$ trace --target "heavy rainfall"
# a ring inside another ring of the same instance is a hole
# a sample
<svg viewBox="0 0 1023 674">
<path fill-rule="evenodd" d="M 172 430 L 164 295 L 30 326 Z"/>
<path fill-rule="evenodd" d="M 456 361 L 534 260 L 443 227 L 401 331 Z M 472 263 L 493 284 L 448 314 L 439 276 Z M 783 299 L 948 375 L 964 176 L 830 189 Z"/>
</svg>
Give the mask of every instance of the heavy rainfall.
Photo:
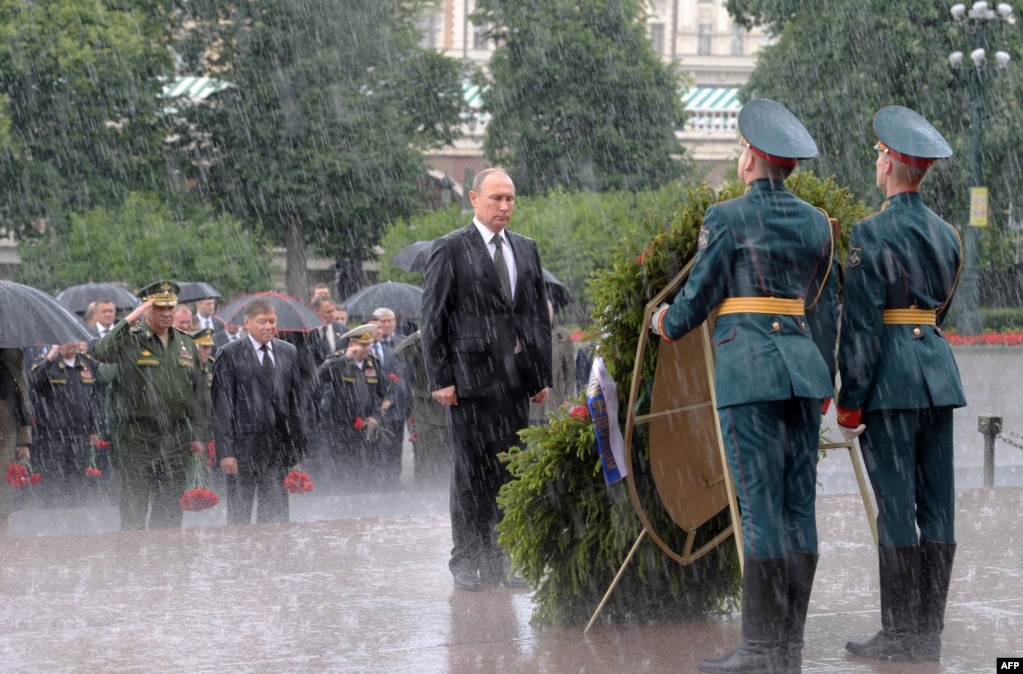
<svg viewBox="0 0 1023 674">
<path fill-rule="evenodd" d="M 0 5 L 0 463 L 7 475 L 0 487 L 0 671 L 649 672 L 990 672 L 1020 666 L 1023 480 L 1023 217 L 1021 8 L 1000 2 L 745 0 L 202 0 L 186 3 L 37 0 Z"/>
</svg>

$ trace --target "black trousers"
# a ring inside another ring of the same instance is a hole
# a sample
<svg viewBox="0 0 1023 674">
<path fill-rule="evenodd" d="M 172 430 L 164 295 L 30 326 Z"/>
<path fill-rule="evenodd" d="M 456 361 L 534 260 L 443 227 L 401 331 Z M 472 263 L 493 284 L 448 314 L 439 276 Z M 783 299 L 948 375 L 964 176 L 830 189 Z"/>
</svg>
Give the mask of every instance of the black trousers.
<svg viewBox="0 0 1023 674">
<path fill-rule="evenodd" d="M 453 544 L 449 567 L 452 572 L 466 571 L 473 572 L 501 565 L 505 556 L 497 545 L 495 527 L 501 518 L 496 499 L 501 486 L 510 480 L 510 475 L 505 465 L 499 461 L 498 454 L 519 443 L 517 432 L 528 425 L 528 399 L 522 392 L 497 399 L 459 399 L 458 405 L 449 408 L 453 451 L 453 463 L 450 490 L 450 508 Z"/>
<path fill-rule="evenodd" d="M 254 500 L 256 503 L 256 523 L 287 522 L 290 516 L 288 493 L 283 483 L 290 467 L 282 464 L 284 437 L 279 433 L 270 432 L 256 439 L 250 457 L 238 458 L 238 475 L 226 475 L 228 524 L 250 524 Z"/>
</svg>

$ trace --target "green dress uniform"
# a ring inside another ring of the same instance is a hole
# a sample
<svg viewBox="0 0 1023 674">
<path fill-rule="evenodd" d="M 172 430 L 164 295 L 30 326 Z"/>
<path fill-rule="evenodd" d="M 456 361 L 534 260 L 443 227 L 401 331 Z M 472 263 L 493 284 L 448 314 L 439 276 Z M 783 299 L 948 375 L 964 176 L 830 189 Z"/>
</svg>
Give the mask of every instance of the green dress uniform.
<svg viewBox="0 0 1023 674">
<path fill-rule="evenodd" d="M 940 328 L 955 290 L 961 263 L 961 245 L 956 230 L 925 206 L 918 191 L 905 191 L 888 196 L 878 213 L 853 226 L 845 272 L 839 366 L 842 381 L 838 401 L 838 423 L 846 429 L 866 425 L 859 441 L 878 506 L 879 559 L 883 631 L 869 642 L 851 642 L 846 648 L 861 656 L 896 660 L 937 660 L 951 565 L 955 549 L 954 524 L 953 409 L 967 404 L 954 356 Z M 874 122 L 879 151 L 908 166 L 925 169 L 936 159 L 951 156 L 951 148 L 926 120 L 906 107 L 890 106 L 879 111 Z"/>
<path fill-rule="evenodd" d="M 405 363 L 412 379 L 409 410 L 410 426 L 414 431 L 414 458 L 415 478 L 418 483 L 445 485 L 449 482 L 452 468 L 451 439 L 446 408 L 434 399 L 429 389 L 428 375 L 423 350 L 421 333 L 417 331 L 405 338 L 394 351 L 394 357 Z"/>
<path fill-rule="evenodd" d="M 743 645 L 725 657 L 701 662 L 701 669 L 713 672 L 780 671 L 784 663 L 795 670 L 801 660 L 803 626 L 818 553 L 815 513 L 816 471 L 822 402 L 833 395 L 836 332 L 837 279 L 831 272 L 834 240 L 827 216 L 788 191 L 781 179 L 754 179 L 759 175 L 785 175 L 798 159 L 816 156 L 816 145 L 800 122 L 783 105 L 761 98 L 744 105 L 738 123 L 748 151 L 763 162 L 761 172 L 752 174 L 746 195 L 707 208 L 699 236 L 697 254 L 687 282 L 670 307 L 654 316 L 663 339 L 676 340 L 703 324 L 713 310 L 718 310 L 714 331 L 716 400 L 724 445 L 742 514 L 744 564 L 743 595 Z"/>
<path fill-rule="evenodd" d="M 183 513 L 179 501 L 187 486 L 187 470 L 191 441 L 206 443 L 211 439 L 209 390 L 201 370 L 195 344 L 187 333 L 171 327 L 167 348 L 142 317 L 134 327 L 122 320 L 94 346 L 94 356 L 98 361 L 117 365 L 118 373 L 113 382 L 113 417 L 121 483 L 119 506 L 122 530 L 146 529 L 146 511 L 153 502 L 148 528 L 181 527 Z"/>
</svg>

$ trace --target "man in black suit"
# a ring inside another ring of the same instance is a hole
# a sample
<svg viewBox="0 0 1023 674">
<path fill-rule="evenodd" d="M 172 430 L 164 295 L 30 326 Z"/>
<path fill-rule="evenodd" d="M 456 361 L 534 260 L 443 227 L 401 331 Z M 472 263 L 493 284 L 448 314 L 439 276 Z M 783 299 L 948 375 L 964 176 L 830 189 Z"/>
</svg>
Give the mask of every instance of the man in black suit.
<svg viewBox="0 0 1023 674">
<path fill-rule="evenodd" d="M 276 337 L 276 312 L 270 299 L 256 298 L 248 303 L 243 317 L 248 337 L 228 344 L 220 351 L 214 365 L 212 388 L 214 438 L 221 468 L 227 479 L 228 523 L 245 524 L 250 522 L 254 498 L 258 496 L 256 522 L 286 522 L 289 518 L 288 494 L 283 484 L 289 468 L 299 462 L 305 450 L 306 432 L 302 411 L 303 399 L 296 347 Z"/>
<path fill-rule="evenodd" d="M 342 337 L 347 331 L 347 327 L 335 320 L 335 304 L 329 296 L 319 295 L 313 299 L 311 306 L 320 317 L 326 325 L 315 330 L 310 336 L 310 346 L 315 364 L 314 370 L 323 364 L 327 357 L 344 351 L 346 346 Z"/>
<path fill-rule="evenodd" d="M 456 588 L 471 591 L 491 584 L 525 585 L 511 575 L 507 555 L 497 546 L 495 527 L 501 516 L 495 499 L 500 488 L 511 476 L 496 456 L 518 442 L 517 432 L 528 425 L 528 402 L 544 403 L 552 377 L 551 329 L 538 249 L 535 241 L 505 230 L 514 210 L 515 188 L 508 174 L 498 169 L 486 169 L 475 177 L 469 197 L 476 213 L 472 223 L 435 241 L 425 274 L 422 335 L 432 397 L 449 409 L 453 443 L 453 463 L 450 504 L 454 548 L 449 563 Z"/>
</svg>

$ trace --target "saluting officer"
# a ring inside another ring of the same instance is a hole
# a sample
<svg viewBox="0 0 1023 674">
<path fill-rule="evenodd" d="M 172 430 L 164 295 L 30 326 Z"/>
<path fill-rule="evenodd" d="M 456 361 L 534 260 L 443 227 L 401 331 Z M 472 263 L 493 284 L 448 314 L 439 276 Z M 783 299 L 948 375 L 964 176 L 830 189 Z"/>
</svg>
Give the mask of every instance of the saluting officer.
<svg viewBox="0 0 1023 674">
<path fill-rule="evenodd" d="M 918 113 L 901 106 L 888 106 L 878 111 L 872 124 L 877 137 L 876 186 L 887 194 L 880 212 L 853 226 L 846 266 L 839 356 L 841 387 L 838 399 L 838 424 L 848 440 L 858 436 L 878 505 L 879 561 L 882 630 L 868 641 L 847 643 L 846 650 L 863 657 L 901 661 L 937 661 L 955 544 L 954 525 L 953 408 L 966 405 L 956 361 L 940 328 L 958 282 L 962 248 L 957 232 L 924 204 L 918 189 L 933 161 L 952 156 L 952 149 L 938 131 Z"/>
<path fill-rule="evenodd" d="M 687 283 L 670 306 L 664 305 L 653 315 L 652 328 L 668 341 L 676 340 L 702 324 L 716 307 L 718 311 L 714 334 L 716 398 L 725 448 L 742 513 L 744 566 L 741 646 L 722 657 L 701 661 L 700 668 L 709 672 L 800 672 L 805 618 L 819 551 L 815 517 L 816 470 L 822 402 L 833 394 L 836 332 L 836 279 L 831 270 L 834 241 L 827 216 L 788 191 L 783 183 L 800 160 L 817 156 L 816 144 L 798 119 L 782 105 L 767 99 L 756 99 L 743 106 L 738 119 L 742 148 L 738 163 L 739 178 L 748 186 L 746 195 L 707 208 L 698 239 L 698 251 Z"/>
<path fill-rule="evenodd" d="M 115 435 L 121 481 L 119 506 L 122 530 L 146 529 L 147 509 L 153 504 L 147 528 L 181 527 L 183 512 L 178 502 L 186 487 L 186 474 L 189 452 L 204 452 L 207 442 L 212 439 L 209 423 L 210 405 L 209 390 L 201 370 L 196 346 L 188 333 L 173 328 L 173 310 L 177 303 L 178 285 L 168 281 L 158 281 L 138 291 L 142 302 L 94 346 L 94 356 L 99 362 L 117 364 L 118 373 L 112 384 L 114 388 L 112 418 L 116 426 Z"/>
<path fill-rule="evenodd" d="M 362 471 L 366 471 L 373 465 L 374 435 L 380 431 L 380 422 L 390 403 L 385 400 L 385 385 L 379 364 L 370 351 L 376 325 L 368 324 L 354 329 L 341 336 L 347 343 L 346 352 L 336 352 L 327 358 L 317 371 L 320 398 L 319 407 L 320 418 L 327 436 L 331 454 L 346 461 L 349 469 L 356 463 Z M 355 478 L 348 469 L 341 472 Z"/>
</svg>

